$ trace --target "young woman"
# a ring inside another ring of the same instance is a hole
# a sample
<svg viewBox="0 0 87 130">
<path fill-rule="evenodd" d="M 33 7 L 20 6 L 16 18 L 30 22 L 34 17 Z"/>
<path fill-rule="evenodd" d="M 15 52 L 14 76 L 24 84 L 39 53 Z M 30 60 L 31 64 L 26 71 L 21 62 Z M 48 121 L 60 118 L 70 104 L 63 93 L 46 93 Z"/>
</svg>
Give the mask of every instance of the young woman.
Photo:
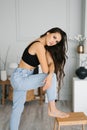
<svg viewBox="0 0 87 130">
<path fill-rule="evenodd" d="M 35 89 L 39 87 L 43 87 L 43 90 L 47 92 L 48 98 L 48 115 L 54 117 L 58 117 L 62 118 L 70 116 L 68 114 L 61 111 L 57 109 L 55 104 L 56 94 L 56 76 L 57 78 L 60 86 L 62 80 L 64 76 L 64 67 L 66 60 L 66 53 L 67 37 L 65 32 L 59 28 L 53 28 L 49 30 L 44 34 L 40 36 L 40 37 L 30 44 L 28 46 L 24 51 L 18 68 L 16 68 L 11 77 L 11 83 L 14 89 L 13 98 L 13 105 L 10 123 L 10 130 L 18 130 L 19 125 L 21 116 L 22 113 L 24 108 L 24 104 L 26 100 L 26 96 L 27 90 Z M 34 69 L 40 64 L 43 73 L 38 74 L 34 74 Z"/>
</svg>

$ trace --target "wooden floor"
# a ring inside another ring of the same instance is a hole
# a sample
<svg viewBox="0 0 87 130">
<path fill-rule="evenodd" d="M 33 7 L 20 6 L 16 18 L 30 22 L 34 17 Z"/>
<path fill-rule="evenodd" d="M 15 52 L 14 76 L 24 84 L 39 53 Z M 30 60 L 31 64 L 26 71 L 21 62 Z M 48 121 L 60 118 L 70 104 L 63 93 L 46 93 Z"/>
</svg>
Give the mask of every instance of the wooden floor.
<svg viewBox="0 0 87 130">
<path fill-rule="evenodd" d="M 47 103 L 43 103 L 43 105 L 40 105 L 38 101 L 31 101 L 33 102 L 29 102 L 25 104 L 25 108 L 21 118 L 21 121 L 19 130 L 53 130 L 54 120 L 54 118 L 48 116 L 47 111 Z M 0 130 L 9 130 L 9 121 L 11 112 L 12 104 L 11 102 L 7 102 L 6 105 L 2 106 L 0 104 Z M 67 112 L 71 112 L 72 111 L 72 107 L 71 102 L 67 101 L 57 101 L 56 104 L 57 108 L 58 108 L 63 111 Z M 81 130 L 81 126 L 68 126 L 64 127 L 65 126 L 61 127 L 61 130 Z M 87 130 L 87 125 L 86 128 L 85 130 Z"/>
</svg>

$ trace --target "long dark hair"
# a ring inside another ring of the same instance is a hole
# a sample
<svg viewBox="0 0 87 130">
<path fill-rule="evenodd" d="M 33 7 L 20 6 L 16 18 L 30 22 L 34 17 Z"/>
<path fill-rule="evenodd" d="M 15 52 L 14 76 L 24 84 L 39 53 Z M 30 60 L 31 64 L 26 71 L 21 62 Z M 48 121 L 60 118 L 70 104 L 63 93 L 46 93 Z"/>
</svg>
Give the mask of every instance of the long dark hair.
<svg viewBox="0 0 87 130">
<path fill-rule="evenodd" d="M 62 37 L 61 41 L 56 44 L 57 45 L 51 46 L 46 46 L 48 45 L 45 46 L 46 50 L 48 50 L 50 53 L 53 59 L 55 67 L 55 72 L 57 76 L 58 84 L 58 92 L 60 90 L 61 86 L 61 82 L 62 82 L 65 75 L 64 71 L 64 67 L 66 62 L 66 57 L 67 59 L 66 53 L 68 48 L 67 41 L 67 37 L 66 33 L 61 29 L 56 27 L 54 28 L 53 28 L 47 31 L 47 32 L 40 36 L 40 37 L 44 37 L 48 32 L 51 33 L 56 33 L 56 32 L 60 33 L 61 37 Z"/>
</svg>

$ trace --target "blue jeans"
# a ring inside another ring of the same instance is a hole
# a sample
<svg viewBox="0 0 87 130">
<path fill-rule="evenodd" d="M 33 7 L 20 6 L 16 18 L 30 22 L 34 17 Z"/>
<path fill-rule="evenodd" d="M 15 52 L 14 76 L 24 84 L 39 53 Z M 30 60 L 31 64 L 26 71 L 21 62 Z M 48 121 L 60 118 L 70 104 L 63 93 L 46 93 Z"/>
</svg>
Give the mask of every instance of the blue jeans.
<svg viewBox="0 0 87 130">
<path fill-rule="evenodd" d="M 26 95 L 27 91 L 33 89 L 37 89 L 38 87 L 42 87 L 44 86 L 44 82 L 43 82 L 47 75 L 46 73 L 33 74 L 34 70 L 29 70 L 20 68 L 16 68 L 13 73 L 11 77 L 11 84 L 14 90 L 13 93 L 13 104 L 11 117 L 10 122 L 10 130 L 18 130 L 21 116 L 22 113 L 24 108 L 24 104 L 26 100 Z M 46 92 L 47 92 L 48 100 L 49 102 L 55 100 L 56 98 L 56 76 L 54 73 L 52 79 L 52 83 L 50 87 L 51 88 L 48 88 Z"/>
</svg>

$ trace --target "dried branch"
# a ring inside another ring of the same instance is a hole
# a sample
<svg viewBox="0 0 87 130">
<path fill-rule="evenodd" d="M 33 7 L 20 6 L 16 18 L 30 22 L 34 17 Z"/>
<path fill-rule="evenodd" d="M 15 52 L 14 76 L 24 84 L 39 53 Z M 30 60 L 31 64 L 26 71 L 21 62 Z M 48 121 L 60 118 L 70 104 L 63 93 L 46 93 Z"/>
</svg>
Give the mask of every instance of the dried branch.
<svg viewBox="0 0 87 130">
<path fill-rule="evenodd" d="M 4 66 L 4 70 L 6 70 L 6 67 L 8 55 L 10 47 L 10 45 L 7 50 L 5 60 L 2 60 L 1 56 L 0 59 Z"/>
</svg>

